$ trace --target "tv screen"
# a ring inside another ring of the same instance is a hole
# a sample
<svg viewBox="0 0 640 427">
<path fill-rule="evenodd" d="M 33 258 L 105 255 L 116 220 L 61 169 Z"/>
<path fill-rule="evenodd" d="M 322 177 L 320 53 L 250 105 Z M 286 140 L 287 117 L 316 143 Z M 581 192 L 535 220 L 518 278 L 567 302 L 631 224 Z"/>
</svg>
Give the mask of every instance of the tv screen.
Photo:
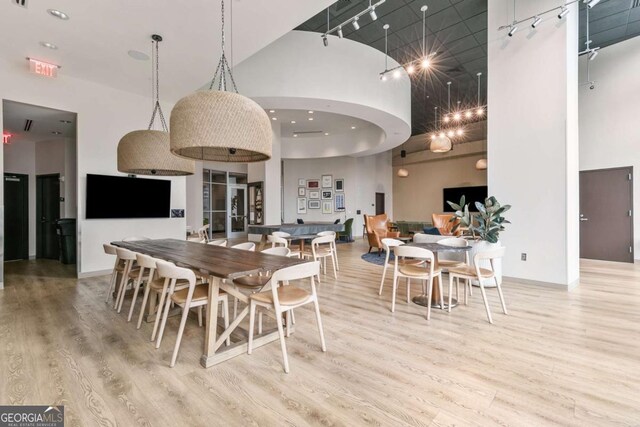
<svg viewBox="0 0 640 427">
<path fill-rule="evenodd" d="M 475 186 L 471 187 L 443 188 L 443 212 L 452 212 L 456 211 L 447 203 L 448 200 L 457 204 L 463 195 L 465 196 L 465 203 L 469 203 L 469 210 L 473 212 L 478 212 L 475 206 L 475 202 L 478 201 L 484 204 L 488 194 L 488 190 L 487 186 Z"/>
<path fill-rule="evenodd" d="M 125 177 L 88 174 L 86 192 L 86 219 L 124 218 L 168 218 L 170 214 L 171 181 L 167 180 L 133 178 Z"/>
</svg>

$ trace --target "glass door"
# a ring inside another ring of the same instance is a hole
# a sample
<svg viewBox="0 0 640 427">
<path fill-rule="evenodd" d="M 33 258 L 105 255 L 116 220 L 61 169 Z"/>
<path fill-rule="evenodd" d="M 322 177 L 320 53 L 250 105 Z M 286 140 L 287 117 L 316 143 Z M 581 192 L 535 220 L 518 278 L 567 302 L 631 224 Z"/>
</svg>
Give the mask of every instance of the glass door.
<svg viewBox="0 0 640 427">
<path fill-rule="evenodd" d="M 227 237 L 230 238 L 246 237 L 247 231 L 247 184 L 229 184 L 227 193 L 228 197 L 227 211 L 229 212 L 227 227 Z"/>
</svg>

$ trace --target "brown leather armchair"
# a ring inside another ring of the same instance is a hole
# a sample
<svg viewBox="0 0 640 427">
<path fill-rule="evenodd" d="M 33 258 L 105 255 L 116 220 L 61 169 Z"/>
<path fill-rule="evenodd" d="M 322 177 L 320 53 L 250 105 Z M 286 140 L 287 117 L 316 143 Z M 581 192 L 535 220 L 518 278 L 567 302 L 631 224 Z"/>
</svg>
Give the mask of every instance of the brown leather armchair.
<svg viewBox="0 0 640 427">
<path fill-rule="evenodd" d="M 459 219 L 452 221 L 450 220 L 455 216 L 452 214 L 432 214 L 432 218 L 433 226 L 438 229 L 441 235 L 446 236 L 458 236 L 462 234 L 463 230 L 459 227 L 454 234 L 452 230 L 455 225 L 459 223 Z"/>
<path fill-rule="evenodd" d="M 390 231 L 389 228 L 390 222 L 386 214 L 382 214 L 374 216 L 365 215 L 365 224 L 370 247 L 369 248 L 369 253 L 373 247 L 378 248 L 378 254 L 380 254 L 383 248 L 381 240 L 384 238 L 396 238 L 400 236 L 400 233 L 396 231 Z"/>
</svg>

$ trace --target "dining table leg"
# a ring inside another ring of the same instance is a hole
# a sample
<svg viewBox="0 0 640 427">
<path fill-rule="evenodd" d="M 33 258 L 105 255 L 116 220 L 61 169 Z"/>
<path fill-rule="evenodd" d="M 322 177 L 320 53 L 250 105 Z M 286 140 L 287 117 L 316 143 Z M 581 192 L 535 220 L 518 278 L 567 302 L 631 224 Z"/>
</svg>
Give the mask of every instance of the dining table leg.
<svg viewBox="0 0 640 427">
<path fill-rule="evenodd" d="M 444 299 L 444 307 L 441 307 L 440 303 L 441 299 L 440 286 L 440 276 L 434 276 L 432 283 L 432 287 L 431 308 L 438 308 L 448 309 L 448 297 Z M 415 304 L 426 307 L 428 302 L 428 296 L 425 294 L 415 296 L 412 300 Z M 434 270 L 439 269 L 438 258 L 437 253 L 434 253 Z M 455 307 L 459 304 L 456 298 L 452 298 L 452 302 L 451 307 Z"/>
<path fill-rule="evenodd" d="M 209 359 L 215 355 L 216 347 L 215 349 L 218 320 L 218 299 L 221 279 L 211 276 L 209 280 L 208 299 L 209 302 L 206 307 L 206 321 L 204 347 L 204 352 L 201 359 L 201 364 L 205 367 L 209 367 Z"/>
</svg>

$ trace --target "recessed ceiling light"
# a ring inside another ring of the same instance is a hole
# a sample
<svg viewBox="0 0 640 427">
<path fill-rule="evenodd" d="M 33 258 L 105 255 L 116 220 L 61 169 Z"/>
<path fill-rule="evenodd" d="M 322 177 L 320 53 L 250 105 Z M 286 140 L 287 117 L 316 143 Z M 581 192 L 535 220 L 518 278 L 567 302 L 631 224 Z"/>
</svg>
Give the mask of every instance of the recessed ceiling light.
<svg viewBox="0 0 640 427">
<path fill-rule="evenodd" d="M 292 136 L 297 137 L 298 137 L 298 134 L 295 134 Z"/>
<path fill-rule="evenodd" d="M 278 119 L 276 117 L 272 117 L 272 120 L 275 121 Z"/>
<path fill-rule="evenodd" d="M 58 46 L 52 43 L 46 42 L 40 42 L 40 45 L 47 48 L 55 50 L 58 49 Z"/>
<path fill-rule="evenodd" d="M 50 132 L 55 135 L 61 135 L 62 133 L 63 132 L 55 131 Z"/>
<path fill-rule="evenodd" d="M 330 134 L 327 132 L 325 132 L 324 135 L 327 136 Z"/>
<path fill-rule="evenodd" d="M 275 110 L 271 109 L 273 110 L 269 110 L 270 113 L 275 113 Z"/>
<path fill-rule="evenodd" d="M 309 117 L 308 119 L 309 121 L 313 121 L 314 120 L 313 117 Z"/>
<path fill-rule="evenodd" d="M 351 126 L 351 129 L 354 130 L 356 129 L 356 126 Z"/>
<path fill-rule="evenodd" d="M 310 114 L 314 114 L 314 111 L 310 110 L 307 112 Z"/>
<path fill-rule="evenodd" d="M 142 52 L 134 50 L 130 50 L 129 49 L 128 54 L 131 58 L 142 61 L 146 61 L 150 59 L 148 55 Z"/>
<path fill-rule="evenodd" d="M 73 122 L 69 120 L 60 120 L 61 123 L 67 124 L 71 124 Z"/>
<path fill-rule="evenodd" d="M 55 17 L 63 20 L 67 20 L 69 19 L 69 15 L 61 11 L 54 9 L 48 9 L 47 12 L 51 15 Z"/>
<path fill-rule="evenodd" d="M 289 123 L 294 124 L 296 124 L 296 122 L 297 121 L 293 120 Z"/>
</svg>

